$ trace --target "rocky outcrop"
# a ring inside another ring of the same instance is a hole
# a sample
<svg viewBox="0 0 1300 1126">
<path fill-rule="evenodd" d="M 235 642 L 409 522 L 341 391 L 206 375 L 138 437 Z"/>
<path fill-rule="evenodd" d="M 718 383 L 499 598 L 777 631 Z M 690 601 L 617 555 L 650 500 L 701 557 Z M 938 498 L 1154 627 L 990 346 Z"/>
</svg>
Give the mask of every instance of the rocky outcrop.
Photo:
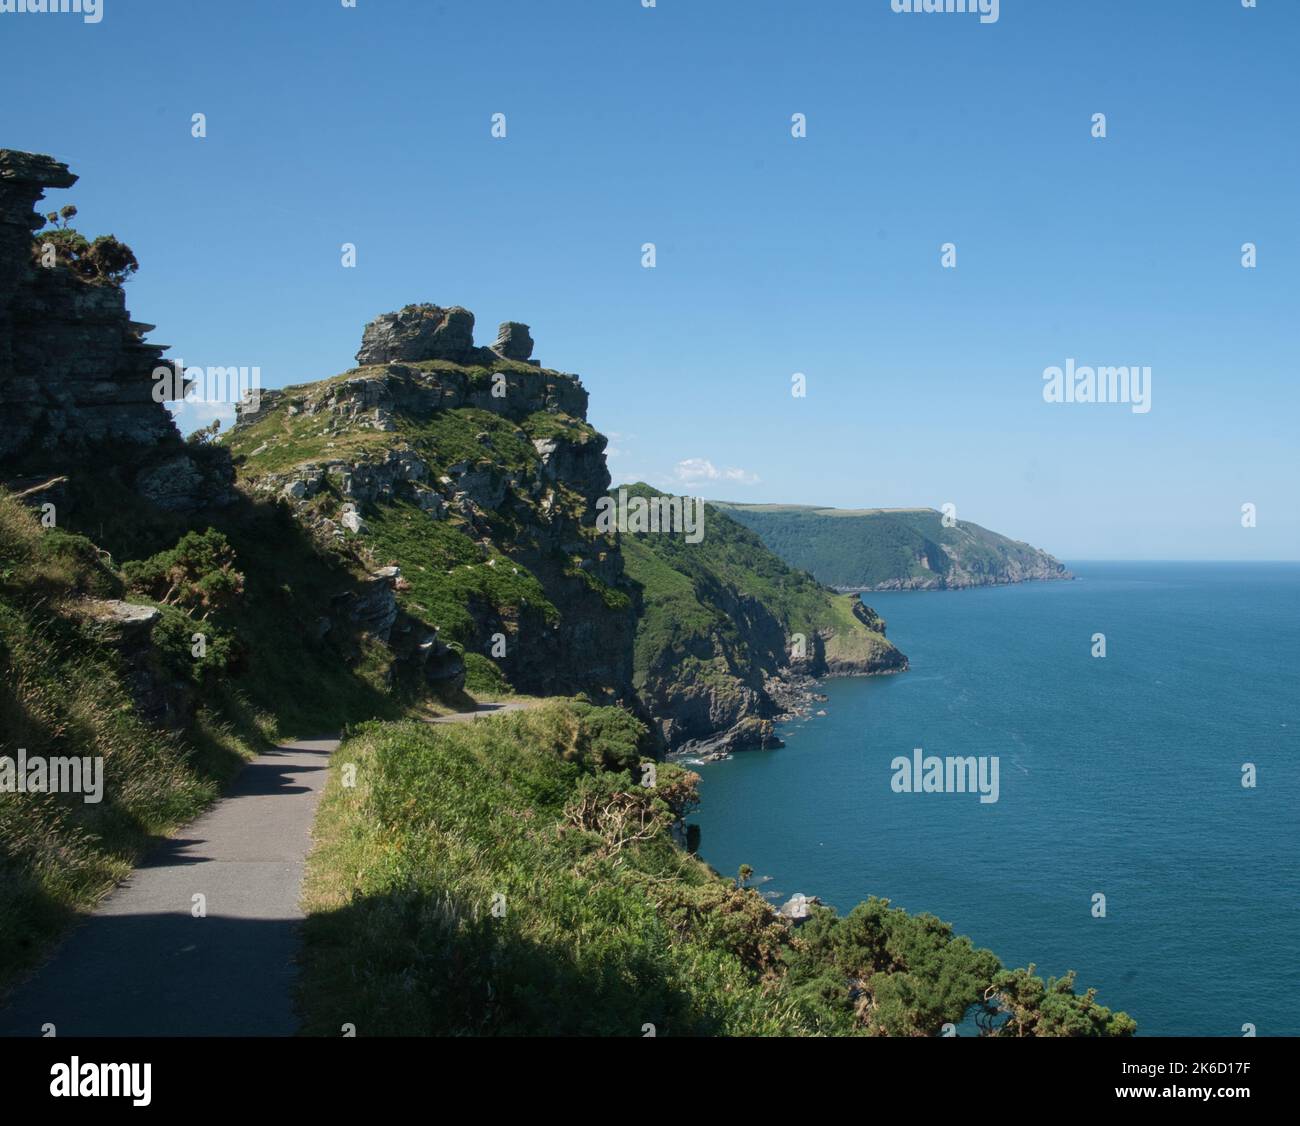
<svg viewBox="0 0 1300 1126">
<path fill-rule="evenodd" d="M 358 628 L 383 642 L 387 642 L 398 613 L 398 608 L 395 593 L 397 580 L 400 576 L 400 567 L 390 566 L 375 571 L 354 591 L 346 592 L 341 598 L 346 601 L 349 618 Z"/>
<path fill-rule="evenodd" d="M 0 149 L 0 396 L 6 393 L 5 383 L 13 377 L 13 334 L 11 306 L 19 290 L 30 280 L 32 232 L 44 223 L 34 209 L 47 188 L 69 188 L 79 179 L 66 166 L 47 156 Z M 8 440 L 6 435 L 0 434 L 0 444 Z M 0 453 L 7 447 L 0 445 Z"/>
<path fill-rule="evenodd" d="M 894 646 L 885 642 L 887 630 L 886 623 L 876 611 L 862 602 L 860 596 L 854 593 L 851 600 L 851 613 L 869 631 L 879 636 L 879 642 L 851 648 L 846 651 L 834 645 L 832 636 L 819 635 L 816 640 L 820 661 L 815 674 L 835 677 L 876 675 L 906 671 L 909 665 L 908 658 Z"/>
<path fill-rule="evenodd" d="M 333 612 L 343 614 L 351 628 L 382 643 L 393 652 L 394 662 L 389 672 L 390 683 L 399 680 L 459 690 L 463 686 L 465 669 L 462 653 L 439 637 L 439 631 L 401 610 L 396 593 L 403 587 L 400 567 L 389 565 L 375 570 L 353 588 L 339 593 L 333 600 Z M 332 621 L 326 616 L 319 625 L 321 637 L 332 630 Z"/>
<path fill-rule="evenodd" d="M 727 628 L 696 633 L 683 646 L 664 649 L 651 664 L 638 692 L 666 746 L 693 757 L 720 757 L 733 750 L 780 743 L 769 742 L 771 735 L 753 722 L 778 717 L 782 711 L 767 691 L 765 680 L 784 663 L 785 632 L 779 621 L 761 601 L 743 593 L 710 575 L 700 581 L 698 597 L 703 604 L 719 608 L 727 621 Z"/>
<path fill-rule="evenodd" d="M 747 715 L 732 725 L 711 735 L 685 741 L 672 748 L 675 755 L 695 761 L 714 761 L 727 758 L 734 752 L 750 750 L 771 750 L 785 747 L 784 742 L 775 735 L 775 723 L 782 717 L 770 718 L 760 718 L 755 715 Z"/>
<path fill-rule="evenodd" d="M 160 383 L 153 378 L 166 346 L 144 341 L 152 326 L 131 320 L 120 284 L 83 279 L 65 265 L 44 266 L 33 259 L 33 233 L 43 222 L 34 209 L 47 188 L 69 188 L 78 178 L 51 157 L 0 150 L 0 407 L 5 423 L 0 429 L 0 477 L 56 472 L 78 462 L 100 474 L 112 467 L 128 469 L 135 491 L 174 511 L 230 502 L 233 474 L 220 457 L 194 458 L 181 439 L 165 403 L 182 393 L 179 379 Z"/>
<path fill-rule="evenodd" d="M 810 918 L 812 914 L 811 908 L 824 906 L 823 900 L 816 896 L 809 896 L 797 892 L 779 908 L 777 913 L 794 926 L 800 926 Z"/>
<path fill-rule="evenodd" d="M 497 340 L 492 347 L 493 351 L 505 358 L 520 361 L 529 361 L 534 345 L 529 326 L 518 322 L 504 322 L 499 327 Z"/>
<path fill-rule="evenodd" d="M 198 698 L 194 683 L 171 669 L 166 661 L 159 659 L 152 635 L 163 614 L 157 608 L 114 599 L 86 600 L 72 607 L 88 624 L 92 634 L 99 643 L 116 652 L 125 682 L 137 712 L 150 725 L 179 731 L 191 723 L 197 708 Z"/>
<path fill-rule="evenodd" d="M 132 321 L 126 310 L 124 293 L 117 285 L 86 282 L 62 266 L 46 268 L 33 264 L 32 234 L 43 222 L 33 209 L 47 188 L 69 188 L 78 178 L 49 157 L 0 150 L 0 400 L 7 424 L 0 430 L 0 460 L 13 460 L 36 451 L 109 442 L 148 446 L 178 436 L 168 410 L 153 397 L 153 370 L 166 347 L 143 342 L 148 327 Z"/>
<path fill-rule="evenodd" d="M 440 523 L 438 542 L 456 544 L 456 567 L 441 569 L 494 568 L 507 579 L 462 580 L 463 613 L 432 612 L 431 624 L 457 623 L 449 639 L 480 655 L 495 649 L 492 660 L 516 689 L 537 694 L 585 692 L 599 698 L 631 699 L 632 614 L 617 543 L 595 529 L 595 504 L 609 487 L 604 438 L 586 425 L 587 393 L 576 376 L 522 363 L 532 344 L 526 326 L 510 323 L 502 336 L 504 354 L 472 345 L 473 314 L 459 307 L 412 305 L 366 325 L 357 369 L 316 384 L 264 392 L 257 412 L 242 409 L 227 442 L 239 460 L 243 486 L 251 495 L 282 498 L 317 539 L 376 562 L 394 558 L 427 593 L 409 596 L 413 611 L 423 614 L 444 597 L 433 582 L 412 506 L 429 520 L 429 542 Z M 396 519 L 417 533 L 394 545 L 381 534 Z"/>
<path fill-rule="evenodd" d="M 393 313 L 382 314 L 365 327 L 361 347 L 356 356 L 358 363 L 364 366 L 399 361 L 446 360 L 456 363 L 463 363 L 471 359 L 475 351 L 473 337 L 474 315 L 466 309 L 456 306 L 445 309 L 431 304 L 413 304 Z"/>
</svg>

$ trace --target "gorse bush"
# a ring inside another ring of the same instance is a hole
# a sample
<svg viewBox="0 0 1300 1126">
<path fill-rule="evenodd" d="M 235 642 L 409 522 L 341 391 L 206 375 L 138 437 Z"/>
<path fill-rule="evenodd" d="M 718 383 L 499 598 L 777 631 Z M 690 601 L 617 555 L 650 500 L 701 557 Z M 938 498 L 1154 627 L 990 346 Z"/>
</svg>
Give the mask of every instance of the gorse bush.
<svg viewBox="0 0 1300 1126">
<path fill-rule="evenodd" d="M 1135 1033 L 1136 1023 L 1126 1013 L 1115 1013 L 1095 1002 L 1095 989 L 1088 989 L 1082 997 L 1074 993 L 1075 973 L 1072 971 L 1060 978 L 1051 978 L 1045 983 L 1033 974 L 1033 964 L 1027 968 L 1000 972 L 986 991 L 980 1024 L 990 1034 L 1001 1036 L 1126 1036 Z"/>
<path fill-rule="evenodd" d="M 62 212 L 65 222 L 64 226 L 42 231 L 35 236 L 32 249 L 32 261 L 39 266 L 64 265 L 84 281 L 121 286 L 140 265 L 131 249 L 112 235 L 101 235 L 91 241 L 75 230 L 66 226 L 66 221 L 76 215 L 76 208 L 65 207 Z M 52 223 L 57 216 L 48 217 Z"/>
<path fill-rule="evenodd" d="M 214 611 L 230 608 L 244 591 L 244 576 L 237 570 L 234 551 L 223 534 L 211 528 L 202 533 L 190 531 L 172 548 L 143 561 L 129 562 L 123 568 L 129 587 L 166 605 L 175 605 L 203 619 Z"/>
<path fill-rule="evenodd" d="M 246 645 L 236 633 L 205 622 L 200 631 L 190 615 L 171 607 L 163 609 L 162 617 L 154 627 L 152 637 L 153 648 L 175 677 L 191 680 L 199 688 L 214 688 L 221 677 L 242 675 L 247 663 Z"/>
</svg>

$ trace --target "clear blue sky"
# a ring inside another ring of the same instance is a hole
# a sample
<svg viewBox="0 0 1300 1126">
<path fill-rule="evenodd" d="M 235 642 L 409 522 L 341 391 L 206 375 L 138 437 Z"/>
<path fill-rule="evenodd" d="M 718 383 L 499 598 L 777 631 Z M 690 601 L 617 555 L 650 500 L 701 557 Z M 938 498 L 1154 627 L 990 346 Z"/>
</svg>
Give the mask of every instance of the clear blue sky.
<svg viewBox="0 0 1300 1126">
<path fill-rule="evenodd" d="M 113 232 L 133 246 L 143 266 L 128 288 L 129 308 L 190 365 L 260 365 L 266 387 L 323 378 L 351 366 L 365 320 L 413 301 L 462 304 L 476 312 L 481 344 L 504 318 L 529 322 L 543 363 L 580 374 L 592 395 L 591 420 L 612 437 L 611 472 L 725 499 L 853 506 L 957 504 L 958 514 L 1070 558 L 1300 558 L 1298 465 L 1300 2 L 1225 0 L 1003 0 L 995 25 L 965 15 L 893 14 L 888 0 L 658 0 L 386 0 L 226 0 L 108 0 L 98 26 L 69 15 L 0 15 L 0 146 L 53 153 L 83 178 L 51 203 L 76 202 L 85 233 Z M 1042 370 L 1065 362 L 1151 365 L 1153 409 L 1042 402 Z M 958 269 L 940 269 L 940 243 L 957 244 Z M 1258 243 L 1259 268 L 1241 269 L 1240 246 Z M 641 269 L 641 243 L 657 243 L 658 268 Z M 358 245 L 358 268 L 340 267 L 341 243 Z M 807 399 L 790 397 L 791 373 L 807 374 Z M 191 113 L 207 114 L 208 138 L 191 138 Z M 1242 503 L 1258 505 L 1258 528 L 1241 528 Z M 1108 138 L 1090 137 L 1095 112 L 1108 114 Z M 489 135 L 494 112 L 507 114 L 507 139 Z M 807 114 L 807 139 L 790 137 L 794 112 Z"/>
</svg>

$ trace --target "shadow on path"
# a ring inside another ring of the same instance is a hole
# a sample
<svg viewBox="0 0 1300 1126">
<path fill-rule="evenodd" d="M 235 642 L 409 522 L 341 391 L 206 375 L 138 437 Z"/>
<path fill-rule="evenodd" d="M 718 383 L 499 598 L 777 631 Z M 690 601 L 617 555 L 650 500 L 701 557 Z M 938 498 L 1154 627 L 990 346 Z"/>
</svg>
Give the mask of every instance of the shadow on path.
<svg viewBox="0 0 1300 1126">
<path fill-rule="evenodd" d="M 278 747 L 250 762 L 235 780 L 227 796 L 174 837 L 163 840 L 81 926 L 77 927 L 33 978 L 16 989 L 0 1015 L 0 1035 L 40 1035 L 43 1024 L 54 1023 L 58 1035 L 292 1035 L 298 1027 L 292 1000 L 302 914 L 299 899 L 312 822 L 336 740 L 308 740 Z"/>
</svg>

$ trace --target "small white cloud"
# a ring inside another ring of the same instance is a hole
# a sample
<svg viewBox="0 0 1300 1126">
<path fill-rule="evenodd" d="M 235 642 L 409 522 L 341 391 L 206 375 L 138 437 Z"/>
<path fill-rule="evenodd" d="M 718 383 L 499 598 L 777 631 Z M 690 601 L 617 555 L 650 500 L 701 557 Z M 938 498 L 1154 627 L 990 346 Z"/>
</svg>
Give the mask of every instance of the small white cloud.
<svg viewBox="0 0 1300 1126">
<path fill-rule="evenodd" d="M 696 484 L 702 482 L 723 481 L 734 484 L 751 485 L 760 483 L 759 476 L 741 468 L 733 467 L 718 468 L 707 458 L 689 458 L 678 462 L 674 469 L 674 476 L 677 481 L 687 484 Z"/>
<path fill-rule="evenodd" d="M 226 433 L 234 424 L 236 420 L 235 404 L 223 402 L 209 402 L 185 400 L 178 400 L 167 404 L 181 433 L 186 436 L 203 427 L 208 425 L 215 419 L 221 419 L 221 433 Z"/>
</svg>

